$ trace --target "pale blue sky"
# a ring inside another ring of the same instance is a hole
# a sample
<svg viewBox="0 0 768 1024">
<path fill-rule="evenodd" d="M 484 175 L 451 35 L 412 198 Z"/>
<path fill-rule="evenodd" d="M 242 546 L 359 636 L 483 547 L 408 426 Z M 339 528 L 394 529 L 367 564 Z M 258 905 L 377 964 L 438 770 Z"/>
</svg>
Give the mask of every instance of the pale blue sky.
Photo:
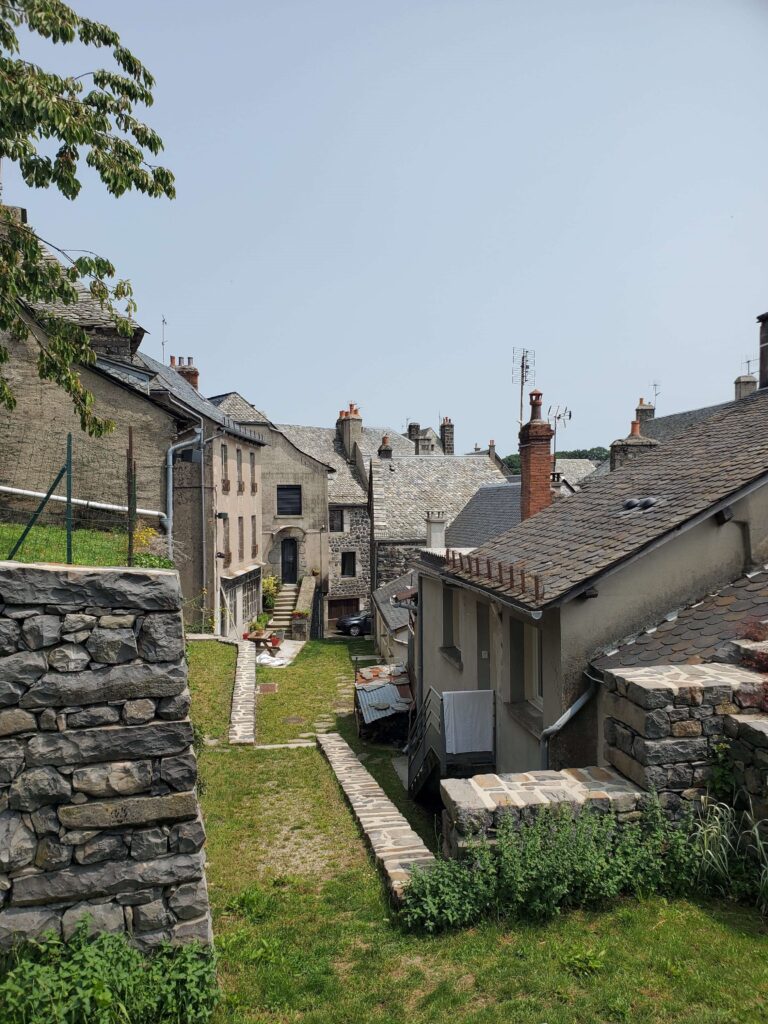
<svg viewBox="0 0 768 1024">
<path fill-rule="evenodd" d="M 563 447 L 606 443 L 627 432 L 636 400 L 660 379 L 659 413 L 725 400 L 746 356 L 757 351 L 756 315 L 768 309 L 768 79 L 765 74 L 768 4 L 760 0 L 225 0 L 216 6 L 196 0 L 73 0 L 77 9 L 110 23 L 157 77 L 156 102 L 147 117 L 166 141 L 165 161 L 178 176 L 175 203 L 132 197 L 114 200 L 90 183 L 74 205 L 52 193 L 28 193 L 14 173 L 5 173 L 5 202 L 25 205 L 38 232 L 61 245 L 104 252 L 134 282 L 148 353 L 160 356 L 161 314 L 167 316 L 168 353 L 195 356 L 205 394 L 237 389 L 276 420 L 332 425 L 339 408 L 354 399 L 368 424 L 403 428 L 407 417 L 436 425 L 439 412 L 453 416 L 461 451 L 494 437 L 503 453 L 516 447 L 517 401 L 511 381 L 512 346 L 532 346 L 545 402 L 573 408 Z M 55 66 L 79 73 L 95 63 L 60 48 Z M 51 64 L 50 48 L 37 43 L 24 54 Z"/>
</svg>

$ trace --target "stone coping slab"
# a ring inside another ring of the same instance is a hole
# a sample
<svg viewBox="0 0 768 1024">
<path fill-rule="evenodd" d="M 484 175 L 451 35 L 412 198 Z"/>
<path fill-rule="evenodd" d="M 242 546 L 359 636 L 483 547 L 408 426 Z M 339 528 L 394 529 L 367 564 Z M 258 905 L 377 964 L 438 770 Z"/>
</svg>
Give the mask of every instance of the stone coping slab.
<svg viewBox="0 0 768 1024">
<path fill-rule="evenodd" d="M 452 825 L 461 834 L 484 832 L 498 827 L 503 817 L 530 818 L 542 807 L 566 803 L 577 809 L 588 804 L 601 810 L 614 809 L 619 815 L 636 811 L 647 794 L 611 767 L 567 768 L 561 771 L 545 770 L 521 773 L 485 774 L 466 779 L 443 779 L 440 786 L 441 795 Z"/>
<path fill-rule="evenodd" d="M 14 605 L 55 605 L 73 612 L 89 606 L 104 608 L 129 608 L 150 611 L 178 611 L 181 607 L 181 590 L 177 571 L 134 568 L 97 567 L 0 561 L 0 601 Z"/>
<path fill-rule="evenodd" d="M 435 858 L 363 765 L 349 746 L 336 732 L 317 735 L 317 744 L 332 768 L 372 851 L 376 864 L 381 870 L 389 890 L 395 899 L 399 900 L 415 865 L 424 867 L 434 863 Z"/>
</svg>

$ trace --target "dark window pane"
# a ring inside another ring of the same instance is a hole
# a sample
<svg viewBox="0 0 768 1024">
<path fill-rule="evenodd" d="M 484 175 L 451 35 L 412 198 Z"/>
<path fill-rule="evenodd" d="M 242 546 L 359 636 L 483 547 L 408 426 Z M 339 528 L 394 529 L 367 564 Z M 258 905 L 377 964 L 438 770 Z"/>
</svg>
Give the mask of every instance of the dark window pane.
<svg viewBox="0 0 768 1024">
<path fill-rule="evenodd" d="M 329 514 L 329 526 L 330 532 L 344 532 L 344 514 L 342 509 L 330 509 Z"/>
<path fill-rule="evenodd" d="M 302 494 L 300 485 L 277 485 L 277 515 L 302 515 Z"/>
<path fill-rule="evenodd" d="M 356 552 L 342 552 L 341 557 L 341 577 L 354 577 L 356 574 Z"/>
</svg>

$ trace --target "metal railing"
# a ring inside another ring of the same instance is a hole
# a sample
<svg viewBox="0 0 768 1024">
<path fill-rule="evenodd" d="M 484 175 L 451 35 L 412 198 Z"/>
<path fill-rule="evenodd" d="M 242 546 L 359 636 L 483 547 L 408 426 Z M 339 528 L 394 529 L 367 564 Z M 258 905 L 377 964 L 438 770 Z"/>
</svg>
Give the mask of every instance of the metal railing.
<svg viewBox="0 0 768 1024">
<path fill-rule="evenodd" d="M 408 736 L 408 788 L 412 793 L 418 791 L 429 776 L 434 768 L 439 766 L 441 775 L 445 773 L 446 763 L 442 695 L 430 687 L 420 709 L 414 719 Z"/>
</svg>

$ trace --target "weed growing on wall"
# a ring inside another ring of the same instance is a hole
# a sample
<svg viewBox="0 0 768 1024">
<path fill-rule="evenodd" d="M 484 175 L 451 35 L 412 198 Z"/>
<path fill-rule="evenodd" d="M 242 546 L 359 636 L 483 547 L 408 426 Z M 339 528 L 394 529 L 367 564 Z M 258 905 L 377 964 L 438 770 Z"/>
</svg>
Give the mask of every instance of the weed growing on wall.
<svg viewBox="0 0 768 1024">
<path fill-rule="evenodd" d="M 162 947 L 151 956 L 145 956 L 131 946 L 123 934 L 101 934 L 93 938 L 87 937 L 87 925 L 84 921 L 66 944 L 54 935 L 20 946 L 5 955 L 5 964 L 0 965 L 0 1019 L 5 1024 L 57 1024 L 83 1022 L 90 1024 L 208 1024 L 218 999 L 214 957 L 195 943 L 177 948 Z"/>
</svg>

